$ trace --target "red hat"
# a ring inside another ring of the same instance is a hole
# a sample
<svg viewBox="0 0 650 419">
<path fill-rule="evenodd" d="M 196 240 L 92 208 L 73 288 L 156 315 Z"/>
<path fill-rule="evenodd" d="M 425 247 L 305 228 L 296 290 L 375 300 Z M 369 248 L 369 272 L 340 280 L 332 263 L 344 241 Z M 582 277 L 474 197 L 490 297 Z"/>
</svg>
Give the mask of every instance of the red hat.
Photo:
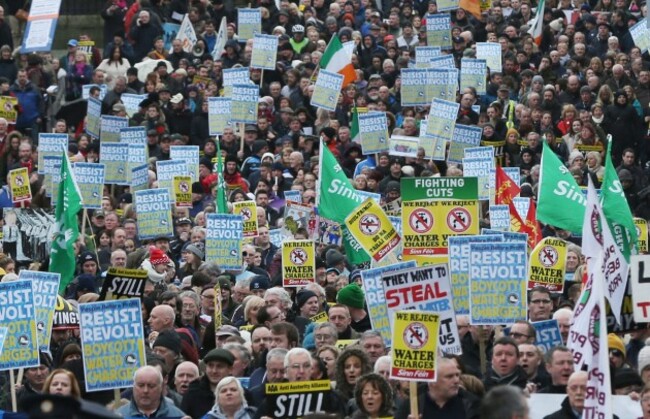
<svg viewBox="0 0 650 419">
<path fill-rule="evenodd" d="M 150 262 L 152 265 L 167 264 L 171 262 L 171 259 L 161 250 L 155 247 L 151 247 L 150 250 Z"/>
</svg>

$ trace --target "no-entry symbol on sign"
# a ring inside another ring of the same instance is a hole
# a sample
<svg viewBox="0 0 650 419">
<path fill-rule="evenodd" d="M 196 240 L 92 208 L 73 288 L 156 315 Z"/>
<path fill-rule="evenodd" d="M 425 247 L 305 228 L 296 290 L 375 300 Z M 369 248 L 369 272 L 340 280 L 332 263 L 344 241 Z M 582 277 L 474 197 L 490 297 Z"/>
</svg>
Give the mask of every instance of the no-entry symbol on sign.
<svg viewBox="0 0 650 419">
<path fill-rule="evenodd" d="M 431 230 L 433 226 L 433 216 L 430 211 L 420 208 L 412 212 L 409 218 L 409 225 L 415 232 L 420 233 L 425 233 Z"/>
<path fill-rule="evenodd" d="M 467 231 L 471 224 L 471 216 L 469 212 L 465 209 L 460 207 L 456 207 L 451 210 L 448 214 L 447 219 L 447 224 L 449 228 L 453 231 L 457 233 L 461 233 Z"/>
</svg>

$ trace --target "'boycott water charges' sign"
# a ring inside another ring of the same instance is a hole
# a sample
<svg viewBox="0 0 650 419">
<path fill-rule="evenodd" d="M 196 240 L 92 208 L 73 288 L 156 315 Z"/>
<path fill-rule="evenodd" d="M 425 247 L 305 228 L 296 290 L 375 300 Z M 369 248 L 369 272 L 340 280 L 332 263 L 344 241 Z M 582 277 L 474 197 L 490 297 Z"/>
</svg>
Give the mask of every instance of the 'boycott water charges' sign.
<svg viewBox="0 0 650 419">
<path fill-rule="evenodd" d="M 0 371 L 18 368 L 27 368 L 39 365 L 39 359 L 36 322 L 35 316 L 34 298 L 31 279 L 12 282 L 0 283 L 0 327 L 8 327 L 8 332 L 0 359 Z"/>
<path fill-rule="evenodd" d="M 32 283 L 34 298 L 36 329 L 37 328 L 39 348 L 42 351 L 49 351 L 53 320 L 59 287 L 60 277 L 59 273 L 42 272 L 26 270 L 21 270 L 19 277 L 20 280 L 30 280 Z"/>
<path fill-rule="evenodd" d="M 172 237 L 173 233 L 173 229 L 170 202 L 169 189 L 164 189 L 151 189 L 136 191 L 135 196 L 135 202 L 137 214 L 137 219 L 138 235 L 141 240 L 152 239 L 158 236 Z"/>
<path fill-rule="evenodd" d="M 142 316 L 140 299 L 126 299 L 80 304 L 79 308 L 81 340 L 83 355 L 86 391 L 93 391 L 106 390 L 117 388 L 130 387 L 133 383 L 133 374 L 137 369 L 145 364 L 144 337 L 142 326 Z"/>
<path fill-rule="evenodd" d="M 208 213 L 206 217 L 206 260 L 215 261 L 224 270 L 230 270 L 237 271 L 241 270 L 242 265 L 241 254 L 241 248 L 243 237 L 243 218 L 239 215 Z"/>
</svg>

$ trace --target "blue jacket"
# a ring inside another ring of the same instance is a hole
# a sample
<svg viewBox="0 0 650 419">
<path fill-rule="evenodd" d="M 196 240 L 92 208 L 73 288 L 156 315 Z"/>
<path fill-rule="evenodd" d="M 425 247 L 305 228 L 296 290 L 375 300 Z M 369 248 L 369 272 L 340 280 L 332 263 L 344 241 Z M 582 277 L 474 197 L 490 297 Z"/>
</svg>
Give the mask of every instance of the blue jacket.
<svg viewBox="0 0 650 419">
<path fill-rule="evenodd" d="M 38 89 L 29 81 L 22 88 L 17 81 L 12 85 L 11 90 L 16 96 L 19 104 L 22 108 L 22 112 L 19 113 L 16 123 L 16 128 L 20 130 L 26 128 L 30 128 L 37 118 L 41 116 L 43 105 L 43 99 Z"/>
<path fill-rule="evenodd" d="M 187 415 L 181 410 L 172 404 L 174 403 L 163 397 L 161 400 L 161 404 L 158 410 L 153 416 L 148 416 L 151 418 L 181 418 Z M 133 399 L 129 404 L 121 407 L 115 412 L 126 418 L 143 418 L 147 417 L 140 412 L 137 407 Z"/>
</svg>

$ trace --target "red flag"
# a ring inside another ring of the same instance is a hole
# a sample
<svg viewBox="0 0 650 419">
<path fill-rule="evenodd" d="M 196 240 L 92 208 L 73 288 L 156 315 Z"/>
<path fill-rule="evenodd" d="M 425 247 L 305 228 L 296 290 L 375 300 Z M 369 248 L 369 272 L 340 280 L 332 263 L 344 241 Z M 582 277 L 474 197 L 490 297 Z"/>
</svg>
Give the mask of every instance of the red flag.
<svg viewBox="0 0 650 419">
<path fill-rule="evenodd" d="M 528 235 L 528 245 L 532 250 L 542 239 L 542 233 L 540 225 L 536 218 L 536 206 L 534 200 L 530 198 L 530 204 L 527 213 L 525 223 L 525 231 Z"/>
<path fill-rule="evenodd" d="M 496 183 L 495 200 L 495 204 L 506 204 L 511 205 L 513 198 L 517 196 L 520 192 L 520 188 L 503 170 L 500 166 L 496 166 Z M 512 212 L 512 206 L 511 208 L 511 214 Z"/>
</svg>

